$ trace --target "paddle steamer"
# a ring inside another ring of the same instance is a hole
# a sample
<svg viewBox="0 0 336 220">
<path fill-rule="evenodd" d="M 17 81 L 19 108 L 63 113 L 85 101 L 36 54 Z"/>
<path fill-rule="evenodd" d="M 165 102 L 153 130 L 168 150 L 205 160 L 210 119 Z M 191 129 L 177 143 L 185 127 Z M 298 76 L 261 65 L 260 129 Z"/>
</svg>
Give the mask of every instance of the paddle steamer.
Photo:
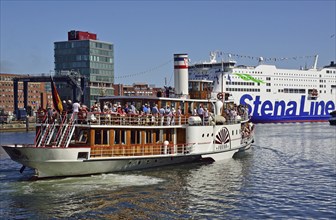
<svg viewBox="0 0 336 220">
<path fill-rule="evenodd" d="M 30 145 L 8 145 L 3 147 L 11 159 L 23 165 L 21 172 L 26 166 L 35 169 L 37 178 L 50 177 L 76 176 L 121 171 L 125 171 L 204 160 L 205 157 L 215 161 L 232 157 L 235 153 L 250 148 L 253 141 L 254 126 L 249 122 L 247 109 L 242 106 L 236 106 L 223 92 L 212 90 L 212 80 L 192 80 L 188 82 L 188 54 L 174 54 L 175 94 L 171 97 L 118 96 L 104 97 L 99 97 L 100 111 L 74 113 L 68 117 L 49 118 L 45 115 L 38 114 L 35 143 Z M 144 105 L 152 108 L 151 113 L 143 109 L 143 112 L 133 111 L 126 113 L 117 113 L 109 110 L 109 106 L 131 106 L 138 110 Z M 153 110 L 153 106 L 157 106 L 157 110 Z"/>
</svg>

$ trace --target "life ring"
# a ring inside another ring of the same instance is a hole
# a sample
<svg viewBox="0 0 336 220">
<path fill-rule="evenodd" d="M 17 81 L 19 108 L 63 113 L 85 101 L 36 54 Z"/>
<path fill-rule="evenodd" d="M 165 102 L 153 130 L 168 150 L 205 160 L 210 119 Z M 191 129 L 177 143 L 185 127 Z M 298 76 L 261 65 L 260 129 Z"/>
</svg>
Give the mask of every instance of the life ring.
<svg viewBox="0 0 336 220">
<path fill-rule="evenodd" d="M 313 91 L 311 93 L 312 96 L 317 96 L 318 94 L 317 90 L 315 89 L 313 89 Z"/>
<path fill-rule="evenodd" d="M 218 93 L 217 95 L 217 99 L 222 100 L 223 98 L 223 93 Z"/>
</svg>

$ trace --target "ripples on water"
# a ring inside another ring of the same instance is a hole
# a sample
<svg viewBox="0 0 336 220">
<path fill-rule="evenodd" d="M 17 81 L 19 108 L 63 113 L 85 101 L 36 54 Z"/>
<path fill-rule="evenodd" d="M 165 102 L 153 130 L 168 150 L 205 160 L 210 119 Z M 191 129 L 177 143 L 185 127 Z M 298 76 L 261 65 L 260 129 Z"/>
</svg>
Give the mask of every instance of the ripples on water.
<svg viewBox="0 0 336 220">
<path fill-rule="evenodd" d="M 3 218 L 30 219 L 70 218 L 81 219 L 211 219 L 244 219 L 277 218 L 286 219 L 290 218 L 301 219 L 313 218 L 336 219 L 336 127 L 325 123 L 303 124 L 256 124 L 256 143 L 249 152 L 234 159 L 212 163 L 197 163 L 124 173 L 107 174 L 74 178 L 52 179 L 37 181 L 28 181 L 29 176 L 33 174 L 32 170 L 26 169 L 23 175 L 18 172 L 21 166 L 11 161 L 1 149 L 0 154 L 0 162 L 1 198 L 0 213 Z M 1 133 L 1 144 L 31 140 L 33 141 L 33 133 Z"/>
</svg>

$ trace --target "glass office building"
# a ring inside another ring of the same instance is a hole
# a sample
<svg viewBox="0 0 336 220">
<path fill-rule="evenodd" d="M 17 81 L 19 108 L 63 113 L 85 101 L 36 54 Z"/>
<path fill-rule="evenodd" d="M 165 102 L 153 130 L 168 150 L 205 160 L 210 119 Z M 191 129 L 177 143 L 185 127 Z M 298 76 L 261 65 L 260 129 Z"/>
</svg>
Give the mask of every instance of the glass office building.
<svg viewBox="0 0 336 220">
<path fill-rule="evenodd" d="M 70 31 L 68 34 L 68 41 L 55 42 L 54 45 L 55 71 L 55 75 L 74 74 L 79 74 L 79 76 L 84 76 L 86 84 L 84 94 L 84 100 L 85 104 L 91 106 L 96 100 L 98 96 L 105 95 L 113 95 L 114 93 L 113 85 L 114 81 L 114 51 L 113 44 L 96 40 L 96 35 L 88 32 L 74 31 Z M 80 99 L 80 95 L 78 92 L 77 97 L 72 97 L 72 91 L 70 87 L 65 84 L 59 84 L 58 89 L 62 100 L 75 99 Z"/>
</svg>

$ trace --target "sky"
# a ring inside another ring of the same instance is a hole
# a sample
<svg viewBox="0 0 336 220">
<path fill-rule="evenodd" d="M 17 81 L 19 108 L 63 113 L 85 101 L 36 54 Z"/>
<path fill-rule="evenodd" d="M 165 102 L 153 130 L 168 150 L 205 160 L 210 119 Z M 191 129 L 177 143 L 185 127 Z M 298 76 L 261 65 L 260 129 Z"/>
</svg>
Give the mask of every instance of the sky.
<svg viewBox="0 0 336 220">
<path fill-rule="evenodd" d="M 173 53 L 187 53 L 191 63 L 208 61 L 210 51 L 218 51 L 240 55 L 236 57 L 237 64 L 257 65 L 257 61 L 246 56 L 273 58 L 278 58 L 277 62 L 270 63 L 282 68 L 296 68 L 307 65 L 313 65 L 313 60 L 310 56 L 318 54 L 319 58 L 318 67 L 329 65 L 331 61 L 336 61 L 336 23 L 336 1 L 299 1 L 195 1 L 189 0 L 179 1 L 88 1 L 29 1 L 1 0 L 0 19 L 0 47 L 1 73 L 33 74 L 45 73 L 50 74 L 54 69 L 54 42 L 67 40 L 67 33 L 71 30 L 85 31 L 96 33 L 99 40 L 114 44 L 114 52 L 115 82 L 130 85 L 134 83 L 144 82 L 158 86 L 173 85 Z M 302 57 L 308 57 L 308 59 L 289 59 L 279 62 L 280 58 Z"/>
</svg>

